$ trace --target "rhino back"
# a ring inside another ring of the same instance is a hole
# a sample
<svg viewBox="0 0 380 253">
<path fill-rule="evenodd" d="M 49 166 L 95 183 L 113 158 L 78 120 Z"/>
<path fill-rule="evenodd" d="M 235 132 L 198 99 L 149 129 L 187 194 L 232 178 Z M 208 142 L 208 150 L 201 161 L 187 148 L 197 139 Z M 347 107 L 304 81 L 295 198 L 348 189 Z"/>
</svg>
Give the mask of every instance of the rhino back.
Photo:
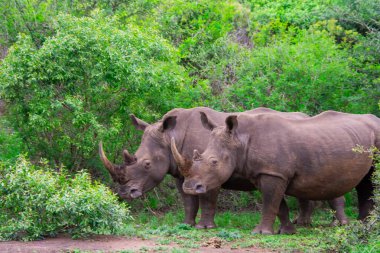
<svg viewBox="0 0 380 253">
<path fill-rule="evenodd" d="M 180 108 L 174 109 L 168 112 L 164 117 L 169 116 L 177 116 L 177 123 L 175 129 L 170 133 L 170 137 L 175 137 L 179 150 L 187 159 L 191 159 L 194 149 L 196 149 L 202 153 L 207 146 L 211 132 L 203 127 L 200 118 L 200 112 L 204 112 L 211 121 L 220 126 L 224 125 L 226 117 L 230 115 L 249 114 L 247 115 L 270 114 L 275 114 L 285 118 L 294 119 L 301 119 L 309 117 L 309 116 L 303 113 L 293 112 L 279 112 L 268 108 L 262 107 L 257 108 L 243 112 L 230 113 L 220 112 L 207 107 L 197 107 L 193 108 L 187 109 Z"/>
</svg>

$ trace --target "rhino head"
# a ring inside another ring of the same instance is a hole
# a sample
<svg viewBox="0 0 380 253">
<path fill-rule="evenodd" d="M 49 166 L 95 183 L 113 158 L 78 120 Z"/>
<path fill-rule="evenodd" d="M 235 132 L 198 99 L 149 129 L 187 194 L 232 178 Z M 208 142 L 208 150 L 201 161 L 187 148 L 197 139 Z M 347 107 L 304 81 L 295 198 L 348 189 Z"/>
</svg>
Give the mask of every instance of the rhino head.
<svg viewBox="0 0 380 253">
<path fill-rule="evenodd" d="M 230 178 L 237 164 L 238 150 L 240 146 L 240 143 L 235 133 L 237 126 L 237 116 L 233 115 L 226 118 L 225 122 L 226 126 L 217 127 L 207 116 L 205 113 L 201 112 L 201 119 L 203 127 L 211 131 L 211 136 L 209 142 L 205 151 L 201 154 L 196 150 L 194 150 L 192 160 L 189 167 L 189 162 L 179 153 L 176 147 L 174 138 L 171 139 L 171 148 L 173 156 L 181 172 L 185 178 L 183 185 L 183 189 L 185 193 L 194 195 L 206 193 L 208 191 L 219 187 Z"/>
<path fill-rule="evenodd" d="M 146 192 L 158 185 L 163 179 L 167 173 L 171 165 L 170 154 L 170 146 L 169 141 L 164 133 L 174 128 L 176 124 L 176 116 L 169 116 L 160 121 L 151 125 L 139 119 L 132 114 L 130 117 L 135 127 L 139 130 L 145 131 L 144 132 L 141 143 L 138 149 L 134 155 L 129 154 L 127 150 L 123 150 L 124 163 L 119 165 L 111 163 L 105 155 L 101 141 L 99 145 L 99 155 L 104 165 L 108 170 L 113 180 L 120 185 L 118 193 L 123 199 L 137 198 L 141 196 Z"/>
</svg>

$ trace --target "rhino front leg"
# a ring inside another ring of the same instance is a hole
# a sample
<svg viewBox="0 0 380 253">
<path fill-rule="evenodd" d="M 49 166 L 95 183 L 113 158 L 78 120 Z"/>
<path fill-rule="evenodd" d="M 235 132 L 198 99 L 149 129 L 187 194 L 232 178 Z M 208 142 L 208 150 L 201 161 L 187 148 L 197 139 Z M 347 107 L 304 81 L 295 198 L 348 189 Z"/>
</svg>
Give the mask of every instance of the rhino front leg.
<svg viewBox="0 0 380 253">
<path fill-rule="evenodd" d="M 195 225 L 195 220 L 199 207 L 199 198 L 200 197 L 187 194 L 185 194 L 182 187 L 183 181 L 183 179 L 176 179 L 176 185 L 179 192 L 180 193 L 183 200 L 185 213 L 185 218 L 184 223 L 193 226 Z"/>
<path fill-rule="evenodd" d="M 336 221 L 338 221 L 340 225 L 347 225 L 349 222 L 344 210 L 345 204 L 345 200 L 344 196 L 327 201 L 332 209 L 335 210 L 335 218 L 331 225 L 335 226 L 336 225 Z"/>
<path fill-rule="evenodd" d="M 199 196 L 200 200 L 201 215 L 201 219 L 200 220 L 196 226 L 196 228 L 203 229 L 211 228 L 215 228 L 216 226 L 214 219 L 216 211 L 217 199 L 219 193 L 219 189 L 215 189 L 210 191 L 205 194 Z"/>
<path fill-rule="evenodd" d="M 278 177 L 263 174 L 259 176 L 258 183 L 258 188 L 262 193 L 263 205 L 262 212 L 262 216 L 260 224 L 256 226 L 252 233 L 268 234 L 272 234 L 274 233 L 273 229 L 273 225 L 276 217 L 278 215 L 281 202 L 283 200 L 285 191 L 288 183 L 284 180 Z"/>
</svg>

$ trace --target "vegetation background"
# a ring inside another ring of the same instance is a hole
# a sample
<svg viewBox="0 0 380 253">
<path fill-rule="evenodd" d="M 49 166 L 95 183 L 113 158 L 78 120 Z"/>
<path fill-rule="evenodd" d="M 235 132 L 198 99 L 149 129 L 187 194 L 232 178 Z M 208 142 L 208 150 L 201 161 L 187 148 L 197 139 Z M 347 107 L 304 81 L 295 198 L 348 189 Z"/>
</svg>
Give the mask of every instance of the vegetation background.
<svg viewBox="0 0 380 253">
<path fill-rule="evenodd" d="M 354 113 L 371 113 L 379 116 L 380 84 L 380 4 L 378 0 L 198 0 L 82 0 L 0 0 L 0 86 L 1 108 L 0 151 L 2 189 L 12 189 L 12 181 L 6 176 L 9 171 L 24 171 L 32 181 L 37 179 L 33 174 L 41 169 L 53 180 L 49 186 L 52 192 L 68 187 L 59 183 L 59 177 L 73 177 L 71 186 L 91 184 L 90 179 L 102 182 L 93 184 L 96 194 L 103 194 L 102 183 L 114 188 L 107 172 L 100 163 L 97 153 L 97 143 L 102 139 L 112 161 L 121 161 L 122 149 L 136 150 L 142 134 L 135 130 L 127 117 L 131 112 L 148 122 L 154 122 L 169 110 L 178 107 L 208 106 L 221 111 L 241 111 L 263 106 L 283 111 L 299 111 L 314 115 L 325 110 L 335 110 Z M 143 199 L 130 204 L 132 214 L 144 208 L 154 213 L 178 209 L 181 205 L 172 180 L 168 178 Z M 21 238 L 27 234 L 32 239 L 55 231 L 71 231 L 75 236 L 96 231 L 91 227 L 75 230 L 73 225 L 54 220 L 54 212 L 46 211 L 46 218 L 54 224 L 33 232 L 20 225 L 13 234 L 12 225 L 2 230 L 2 237 Z M 221 210 L 259 209 L 259 193 L 226 192 L 218 203 Z M 116 198 L 110 193 L 108 203 L 121 215 Z M 6 206 L 3 198 L 0 207 L 9 214 L 21 208 Z M 348 207 L 356 205 L 354 193 L 346 196 Z M 112 222 L 106 220 L 101 230 L 111 232 Z M 65 209 L 57 201 L 52 208 Z M 43 202 L 51 197 L 38 195 Z M 32 202 L 23 202 L 26 211 Z M 9 198 L 20 196 L 16 193 Z"/>
</svg>

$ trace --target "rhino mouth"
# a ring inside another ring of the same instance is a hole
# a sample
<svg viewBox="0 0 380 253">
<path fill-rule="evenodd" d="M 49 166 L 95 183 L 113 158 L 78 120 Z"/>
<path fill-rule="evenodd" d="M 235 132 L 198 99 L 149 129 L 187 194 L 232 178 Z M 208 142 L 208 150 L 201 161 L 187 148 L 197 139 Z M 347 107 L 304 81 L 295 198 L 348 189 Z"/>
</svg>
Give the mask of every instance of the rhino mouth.
<svg viewBox="0 0 380 253">
<path fill-rule="evenodd" d="M 141 196 L 142 196 L 142 191 L 137 188 L 133 188 L 121 187 L 118 191 L 118 195 L 124 199 L 129 200 L 137 198 Z"/>
<path fill-rule="evenodd" d="M 145 193 L 153 189 L 156 185 L 152 185 L 145 189 L 145 187 L 141 189 L 140 187 L 133 187 L 127 188 L 122 191 L 119 191 L 119 194 L 123 196 L 125 196 L 125 198 L 131 199 L 135 199 L 140 197 Z"/>
</svg>

